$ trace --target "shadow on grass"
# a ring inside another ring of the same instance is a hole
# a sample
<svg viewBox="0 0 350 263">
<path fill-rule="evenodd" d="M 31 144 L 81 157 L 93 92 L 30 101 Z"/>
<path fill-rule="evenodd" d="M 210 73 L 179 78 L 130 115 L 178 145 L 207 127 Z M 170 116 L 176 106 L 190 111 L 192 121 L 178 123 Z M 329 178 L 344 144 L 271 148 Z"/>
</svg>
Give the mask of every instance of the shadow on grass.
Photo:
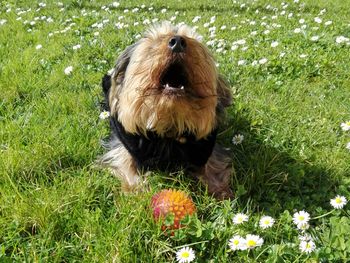
<svg viewBox="0 0 350 263">
<path fill-rule="evenodd" d="M 339 183 L 335 172 L 325 167 L 312 164 L 312 161 L 294 158 L 289 153 L 268 145 L 263 140 L 262 135 L 260 135 L 251 128 L 251 122 L 243 117 L 238 113 L 231 114 L 227 124 L 228 128 L 220 134 L 218 141 L 231 148 L 233 163 L 232 188 L 235 194 L 243 204 L 250 202 L 254 210 L 261 211 L 265 211 L 272 215 L 279 213 L 284 210 L 294 211 L 293 209 L 312 211 L 318 207 L 325 207 L 329 206 L 329 199 L 332 198 Z M 244 134 L 245 138 L 242 144 L 233 146 L 231 142 L 232 135 L 239 133 Z"/>
</svg>

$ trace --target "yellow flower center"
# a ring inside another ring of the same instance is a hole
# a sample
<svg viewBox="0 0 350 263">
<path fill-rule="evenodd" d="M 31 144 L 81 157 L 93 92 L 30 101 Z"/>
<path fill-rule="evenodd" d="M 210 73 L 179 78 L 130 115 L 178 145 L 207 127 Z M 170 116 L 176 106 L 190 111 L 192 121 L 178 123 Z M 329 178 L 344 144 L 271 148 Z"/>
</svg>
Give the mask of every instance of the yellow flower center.
<svg viewBox="0 0 350 263">
<path fill-rule="evenodd" d="M 256 241 L 252 240 L 248 240 L 247 243 L 248 247 L 252 247 L 256 246 Z"/>
<path fill-rule="evenodd" d="M 183 258 L 189 258 L 190 255 L 189 252 L 185 251 L 181 254 L 182 259 Z"/>
<path fill-rule="evenodd" d="M 306 245 L 306 249 L 307 247 L 308 249 L 312 247 L 311 246 L 310 243 L 307 243 Z"/>
<path fill-rule="evenodd" d="M 233 243 L 234 245 L 238 245 L 239 244 L 239 240 L 234 240 Z"/>
<path fill-rule="evenodd" d="M 301 223 L 300 229 L 302 230 L 306 230 L 308 228 L 308 224 L 307 223 L 303 223 L 302 225 Z"/>
<path fill-rule="evenodd" d="M 344 123 L 348 126 L 350 126 L 350 121 L 346 121 L 348 122 Z"/>
<path fill-rule="evenodd" d="M 335 201 L 338 205 L 339 204 L 343 202 L 342 201 L 340 198 L 336 198 Z"/>
<path fill-rule="evenodd" d="M 302 221 L 306 218 L 303 216 L 299 216 L 299 220 Z"/>
<path fill-rule="evenodd" d="M 269 220 L 265 220 L 263 223 L 266 225 L 270 224 L 270 221 Z"/>
</svg>

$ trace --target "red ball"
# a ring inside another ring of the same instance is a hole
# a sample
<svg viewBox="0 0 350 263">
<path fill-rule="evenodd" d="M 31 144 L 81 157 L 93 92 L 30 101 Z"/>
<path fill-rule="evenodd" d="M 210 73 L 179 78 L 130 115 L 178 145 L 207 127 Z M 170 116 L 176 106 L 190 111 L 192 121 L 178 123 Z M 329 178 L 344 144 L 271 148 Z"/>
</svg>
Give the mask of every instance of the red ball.
<svg viewBox="0 0 350 263">
<path fill-rule="evenodd" d="M 191 215 L 195 213 L 196 209 L 195 205 L 192 200 L 185 192 L 178 190 L 166 189 L 168 190 L 163 190 L 153 196 L 151 202 L 151 206 L 153 211 L 153 215 L 156 220 L 163 220 L 162 230 L 171 229 L 180 229 L 181 225 L 180 221 L 187 215 Z M 164 226 L 164 219 L 171 213 L 174 217 L 174 221 L 173 225 L 169 226 Z"/>
</svg>

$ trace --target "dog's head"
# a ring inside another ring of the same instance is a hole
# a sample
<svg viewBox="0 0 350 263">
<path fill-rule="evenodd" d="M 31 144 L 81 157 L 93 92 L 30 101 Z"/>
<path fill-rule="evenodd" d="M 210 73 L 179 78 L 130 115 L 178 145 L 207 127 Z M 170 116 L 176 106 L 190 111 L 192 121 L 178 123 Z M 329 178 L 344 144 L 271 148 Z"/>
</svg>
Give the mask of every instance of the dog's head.
<svg viewBox="0 0 350 263">
<path fill-rule="evenodd" d="M 160 136 L 173 137 L 180 136 L 184 133 L 191 133 L 198 139 L 206 137 L 217 125 L 218 109 L 231 104 L 231 95 L 225 82 L 218 74 L 214 60 L 208 49 L 200 41 L 200 36 L 187 26 L 183 25 L 177 27 L 165 22 L 149 29 L 139 41 L 125 49 L 118 59 L 111 77 L 111 88 L 109 94 L 109 102 L 112 116 L 116 117 L 123 126 L 127 132 L 146 134 L 148 130 L 155 132 Z"/>
</svg>

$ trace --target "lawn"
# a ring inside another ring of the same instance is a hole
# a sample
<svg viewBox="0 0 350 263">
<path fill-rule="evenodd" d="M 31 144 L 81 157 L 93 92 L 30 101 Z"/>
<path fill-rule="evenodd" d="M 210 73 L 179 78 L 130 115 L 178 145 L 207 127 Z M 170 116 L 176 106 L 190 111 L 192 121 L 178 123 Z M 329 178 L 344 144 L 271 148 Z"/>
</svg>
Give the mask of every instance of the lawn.
<svg viewBox="0 0 350 263">
<path fill-rule="evenodd" d="M 350 256 L 350 208 L 334 209 L 329 201 L 337 195 L 350 199 L 350 130 L 350 92 L 349 62 L 350 42 L 350 2 L 342 0 L 328 1 L 324 0 L 180 1 L 156 1 L 127 0 L 118 2 L 94 1 L 48 1 L 44 2 L 4 0 L 0 6 L 0 262 L 176 262 L 176 251 L 187 246 L 194 250 L 196 262 L 346 262 Z M 121 193 L 119 181 L 95 162 L 104 152 L 101 141 L 109 135 L 108 120 L 99 118 L 103 99 L 100 81 L 105 72 L 112 68 L 120 52 L 139 39 L 150 24 L 170 19 L 174 24 L 185 23 L 196 28 L 216 58 L 218 69 L 231 85 L 235 103 L 228 109 L 227 120 L 219 135 L 219 143 L 230 148 L 233 163 L 232 182 L 235 200 L 218 202 L 207 194 L 205 189 L 181 172 L 177 175 L 154 172 L 148 179 L 148 186 L 144 192 L 126 195 Z M 153 221 L 150 201 L 153 194 L 167 188 L 183 190 L 191 196 L 197 208 L 197 214 L 188 220 L 187 225 L 172 236 L 161 231 L 161 222 Z M 231 249 L 228 241 L 234 236 L 246 237 L 247 233 L 258 235 L 264 242 L 251 249 Z M 299 211 L 309 212 L 310 219 L 302 231 L 293 221 L 293 215 Z M 276 222 L 265 230 L 258 223 L 263 215 L 271 216 Z M 249 216 L 247 221 L 237 225 L 233 219 L 239 213 Z M 309 242 L 309 251 L 305 251 L 305 242 Z"/>
</svg>

